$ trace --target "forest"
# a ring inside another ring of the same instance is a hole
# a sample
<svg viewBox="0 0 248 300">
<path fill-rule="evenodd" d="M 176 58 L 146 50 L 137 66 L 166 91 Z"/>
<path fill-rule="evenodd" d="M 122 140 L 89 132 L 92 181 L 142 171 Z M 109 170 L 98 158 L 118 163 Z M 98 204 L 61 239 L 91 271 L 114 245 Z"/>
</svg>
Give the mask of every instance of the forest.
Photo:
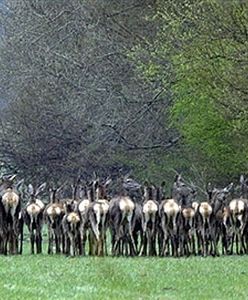
<svg viewBox="0 0 248 300">
<path fill-rule="evenodd" d="M 165 0 L 128 0 L 124 1 L 78 0 L 65 1 L 43 0 L 3 0 L 0 6 L 0 94 L 1 101 L 0 144 L 0 155 L 1 173 L 15 173 L 36 183 L 51 180 L 58 182 L 72 180 L 80 174 L 86 179 L 96 172 L 101 176 L 117 177 L 121 174 L 131 173 L 139 182 L 149 179 L 155 182 L 167 181 L 170 186 L 176 173 L 180 173 L 202 187 L 210 180 L 217 184 L 223 184 L 239 178 L 241 174 L 247 174 L 248 161 L 248 3 L 243 0 Z"/>
</svg>

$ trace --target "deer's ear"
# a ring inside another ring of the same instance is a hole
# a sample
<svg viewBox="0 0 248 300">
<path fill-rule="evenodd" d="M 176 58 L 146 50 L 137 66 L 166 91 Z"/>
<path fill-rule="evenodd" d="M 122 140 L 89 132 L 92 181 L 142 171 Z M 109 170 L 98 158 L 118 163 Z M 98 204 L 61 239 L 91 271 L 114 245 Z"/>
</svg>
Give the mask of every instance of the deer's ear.
<svg viewBox="0 0 248 300">
<path fill-rule="evenodd" d="M 14 181 L 17 175 L 18 174 L 15 174 L 13 175 L 7 179 L 10 181 Z"/>
<path fill-rule="evenodd" d="M 212 183 L 210 181 L 207 185 L 207 191 L 209 192 L 213 191 Z"/>
<path fill-rule="evenodd" d="M 244 177 L 244 175 L 241 175 L 240 178 L 240 183 L 243 184 L 245 182 Z"/>
<path fill-rule="evenodd" d="M 34 191 L 33 185 L 31 184 L 29 184 L 27 190 L 27 192 L 31 195 L 33 195 Z"/>
<path fill-rule="evenodd" d="M 95 189 L 97 189 L 99 185 L 99 181 L 97 180 L 96 179 L 93 183 L 94 190 Z"/>
<path fill-rule="evenodd" d="M 19 180 L 15 186 L 16 189 L 19 190 L 20 190 L 20 189 L 22 186 L 24 182 L 24 179 L 20 179 L 22 180 Z"/>
<path fill-rule="evenodd" d="M 229 193 L 232 189 L 234 185 L 235 184 L 231 183 L 226 187 L 224 188 L 224 192 Z"/>
<path fill-rule="evenodd" d="M 177 174 L 175 177 L 174 182 L 177 183 L 180 181 L 181 181 L 182 177 L 181 179 L 181 174 Z"/>
<path fill-rule="evenodd" d="M 151 187 L 154 191 L 156 189 L 156 185 L 152 182 L 151 183 Z"/>
<path fill-rule="evenodd" d="M 65 182 L 60 185 L 57 189 L 57 193 L 61 192 L 62 190 L 68 183 L 66 180 Z"/>
<path fill-rule="evenodd" d="M 148 180 L 145 180 L 144 185 L 143 183 L 144 187 L 148 187 L 149 185 Z"/>
<path fill-rule="evenodd" d="M 98 177 L 96 171 L 94 171 L 93 174 L 93 179 L 94 181 L 98 179 Z"/>
<path fill-rule="evenodd" d="M 109 177 L 111 176 L 107 177 L 106 182 L 105 180 L 104 186 L 107 187 L 112 181 L 113 180 Z"/>
<path fill-rule="evenodd" d="M 47 185 L 45 181 L 44 183 L 40 185 L 37 189 L 35 194 L 36 196 L 42 192 L 43 192 L 46 187 L 46 186 Z"/>
</svg>

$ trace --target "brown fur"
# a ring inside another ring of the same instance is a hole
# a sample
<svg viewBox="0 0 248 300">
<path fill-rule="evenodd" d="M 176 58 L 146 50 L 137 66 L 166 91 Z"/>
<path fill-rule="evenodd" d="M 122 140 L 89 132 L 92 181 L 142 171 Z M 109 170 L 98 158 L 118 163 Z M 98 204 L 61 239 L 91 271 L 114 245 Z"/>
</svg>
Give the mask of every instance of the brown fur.
<svg viewBox="0 0 248 300">
<path fill-rule="evenodd" d="M 211 206 L 208 202 L 201 202 L 198 208 L 199 214 L 201 217 L 201 221 L 199 229 L 200 239 L 201 251 L 204 257 L 205 256 L 208 254 L 208 246 L 212 239 L 211 238 L 212 233 L 213 235 L 212 226 L 210 220 L 211 215 L 212 217 L 213 210 Z"/>
<path fill-rule="evenodd" d="M 244 231 L 246 224 L 246 218 L 245 214 L 247 209 L 247 205 L 243 199 L 235 199 L 230 202 L 229 207 L 230 215 L 230 219 L 232 231 L 231 253 L 232 254 L 233 252 L 234 242 L 236 242 L 236 254 L 242 254 L 246 252 L 246 249 L 244 239 Z"/>
<path fill-rule="evenodd" d="M 123 195 L 114 198 L 110 201 L 110 205 L 109 209 L 110 215 L 110 221 L 112 237 L 112 255 L 123 255 L 125 247 L 126 254 L 129 252 L 131 256 L 137 254 L 137 249 L 136 244 L 134 240 L 133 229 L 133 223 L 135 215 L 135 210 L 136 206 L 130 197 Z"/>
<path fill-rule="evenodd" d="M 180 207 L 174 199 L 168 199 L 161 202 L 159 211 L 160 211 L 161 222 L 161 226 L 163 233 L 163 242 L 162 251 L 161 255 L 164 256 L 169 250 L 169 242 L 171 242 L 172 248 L 172 255 L 177 256 L 178 256 L 178 225 L 177 221 L 179 216 L 180 211 Z"/>
<path fill-rule="evenodd" d="M 21 210 L 20 207 L 20 198 L 16 191 L 11 187 L 8 187 L 7 189 L 3 191 L 2 200 L 3 207 L 5 212 L 4 214 L 6 219 L 5 219 L 7 231 L 7 234 L 3 236 L 4 242 L 3 240 L 4 248 L 4 253 L 7 254 L 8 252 L 8 245 L 9 247 L 9 253 L 12 254 L 17 254 L 18 252 L 18 246 L 19 242 L 18 238 L 19 232 L 19 214 Z"/>
<path fill-rule="evenodd" d="M 58 198 L 54 199 L 52 203 L 49 203 L 46 207 L 44 211 L 44 216 L 48 226 L 48 254 L 54 253 L 53 252 L 53 245 L 55 241 L 56 253 L 60 253 L 65 251 L 64 236 L 63 238 L 62 231 L 62 220 L 65 213 L 64 203 L 61 203 Z"/>
<path fill-rule="evenodd" d="M 30 202 L 29 201 L 23 211 L 24 217 L 24 221 L 26 224 L 29 230 L 30 236 L 31 250 L 31 254 L 35 253 L 34 252 L 34 245 L 36 242 L 36 247 L 37 253 L 41 253 L 42 251 L 42 234 L 43 216 L 43 212 L 45 207 L 43 203 L 38 199 L 33 200 L 35 201 Z"/>
<path fill-rule="evenodd" d="M 65 254 L 72 255 L 70 256 L 81 255 L 82 253 L 81 243 L 80 230 L 80 225 L 81 219 L 79 214 L 78 211 L 74 210 L 73 204 L 72 203 L 66 205 L 66 210 L 67 212 L 63 218 L 62 222 L 64 238 L 65 240 Z"/>
<path fill-rule="evenodd" d="M 90 205 L 89 212 L 89 218 L 91 231 L 92 241 L 92 247 L 95 249 L 92 251 L 92 255 L 103 256 L 107 254 L 106 239 L 106 231 L 107 227 L 108 217 L 109 204 L 107 200 L 103 199 L 98 199 Z"/>
</svg>

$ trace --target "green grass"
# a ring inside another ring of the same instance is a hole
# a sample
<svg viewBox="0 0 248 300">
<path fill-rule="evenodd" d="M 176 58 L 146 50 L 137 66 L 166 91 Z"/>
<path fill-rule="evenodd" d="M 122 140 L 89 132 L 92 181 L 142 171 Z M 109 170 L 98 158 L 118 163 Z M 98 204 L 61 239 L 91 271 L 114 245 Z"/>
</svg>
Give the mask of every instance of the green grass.
<svg viewBox="0 0 248 300">
<path fill-rule="evenodd" d="M 69 258 L 57 255 L 49 256 L 45 254 L 32 256 L 28 254 L 29 248 L 26 243 L 25 248 L 25 254 L 21 256 L 0 257 L 0 299 L 53 299 L 160 299 L 248 299 L 248 256 L 232 256 L 216 258 L 203 258 L 197 257 L 176 259 L 172 258 L 119 258 L 107 257 L 103 258 L 91 257 L 85 257 Z"/>
</svg>

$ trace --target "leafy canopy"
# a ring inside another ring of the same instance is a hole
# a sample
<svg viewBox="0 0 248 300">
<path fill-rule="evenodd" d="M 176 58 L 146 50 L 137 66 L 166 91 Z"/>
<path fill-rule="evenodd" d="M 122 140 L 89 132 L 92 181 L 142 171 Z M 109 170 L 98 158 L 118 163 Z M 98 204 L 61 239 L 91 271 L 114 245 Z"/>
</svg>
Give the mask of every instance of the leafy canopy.
<svg viewBox="0 0 248 300">
<path fill-rule="evenodd" d="M 158 29 L 156 37 L 149 47 L 135 47 L 133 56 L 137 62 L 138 69 L 146 80 L 159 82 L 161 86 L 171 92 L 172 103 L 170 111 L 172 124 L 181 132 L 186 146 L 190 148 L 192 162 L 196 163 L 199 168 L 208 168 L 208 175 L 220 177 L 237 175 L 241 172 L 247 172 L 248 150 L 248 77 L 248 4 L 244 1 L 224 1 L 220 0 L 192 1 L 158 1 L 156 14 L 152 20 L 157 23 Z"/>
</svg>

